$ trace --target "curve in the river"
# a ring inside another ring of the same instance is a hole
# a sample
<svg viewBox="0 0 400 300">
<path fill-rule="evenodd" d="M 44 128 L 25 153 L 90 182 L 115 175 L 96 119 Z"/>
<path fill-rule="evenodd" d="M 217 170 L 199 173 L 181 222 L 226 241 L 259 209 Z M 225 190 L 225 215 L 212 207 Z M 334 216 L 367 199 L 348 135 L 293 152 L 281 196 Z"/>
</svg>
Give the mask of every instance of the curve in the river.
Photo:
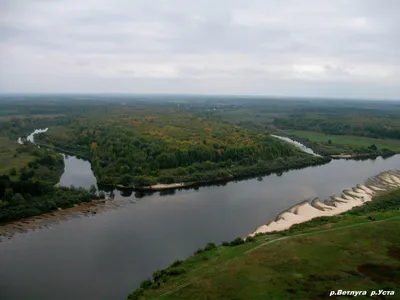
<svg viewBox="0 0 400 300">
<path fill-rule="evenodd" d="M 64 162 L 64 171 L 57 186 L 63 186 L 68 187 L 72 186 L 77 187 L 82 187 L 88 189 L 93 185 L 97 188 L 97 182 L 96 178 L 93 173 L 90 162 L 79 158 L 62 153 L 59 154 L 63 156 Z M 44 129 L 36 129 L 29 135 L 25 138 L 18 138 L 17 142 L 22 144 L 24 140 L 28 141 L 35 144 L 34 137 L 36 134 L 48 132 L 49 128 Z"/>
<path fill-rule="evenodd" d="M 279 176 L 275 174 L 261 178 L 230 182 L 223 186 L 211 186 L 188 190 L 177 190 L 166 196 L 159 193 L 155 193 L 120 209 L 104 211 L 92 217 L 76 219 L 51 225 L 51 230 L 31 231 L 25 234 L 17 234 L 10 240 L 6 240 L 0 243 L 0 299 L 39 299 L 43 300 L 96 299 L 100 300 L 123 299 L 146 278 L 150 277 L 155 270 L 165 268 L 177 259 L 184 259 L 192 255 L 195 250 L 210 242 L 220 243 L 224 241 L 229 241 L 239 236 L 246 236 L 261 224 L 267 224 L 288 207 L 292 207 L 305 199 L 327 199 L 338 191 L 349 190 L 369 177 L 391 169 L 400 169 L 400 154 L 389 158 L 379 158 L 360 161 L 348 160 L 334 160 L 324 165 L 289 171 Z M 121 194 L 117 194 L 115 199 L 122 198 Z M 135 193 L 129 197 L 136 198 Z"/>
</svg>

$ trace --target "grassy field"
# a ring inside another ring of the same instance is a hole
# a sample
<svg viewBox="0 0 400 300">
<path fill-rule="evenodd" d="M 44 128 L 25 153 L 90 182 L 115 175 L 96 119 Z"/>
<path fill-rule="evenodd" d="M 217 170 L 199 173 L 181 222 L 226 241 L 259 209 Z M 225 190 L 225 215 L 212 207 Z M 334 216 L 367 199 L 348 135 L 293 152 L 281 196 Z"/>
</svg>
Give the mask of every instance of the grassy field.
<svg viewBox="0 0 400 300">
<path fill-rule="evenodd" d="M 285 131 L 285 132 L 302 138 L 306 138 L 312 141 L 319 142 L 328 143 L 329 140 L 331 140 L 332 144 L 338 144 L 356 146 L 363 147 L 367 147 L 374 144 L 379 148 L 387 148 L 394 151 L 400 151 L 400 140 L 390 139 L 377 139 L 373 138 L 352 136 L 340 135 L 330 135 L 316 132 L 308 131 Z"/>
<path fill-rule="evenodd" d="M 378 150 L 387 149 L 400 153 L 400 140 L 390 139 L 380 139 L 365 137 L 342 135 L 332 135 L 310 131 L 302 131 L 286 130 L 279 133 L 280 134 L 301 140 L 305 140 L 310 142 L 309 146 L 319 153 L 324 155 L 353 154 L 357 151 L 362 152 L 370 146 L 374 144 L 378 149 Z M 328 143 L 330 139 L 331 143 Z"/>
<path fill-rule="evenodd" d="M 16 150 L 19 146 L 16 141 L 14 141 L 4 136 L 0 136 L 0 175 L 5 174 L 9 175 L 9 171 L 14 167 L 17 171 L 21 168 L 27 165 L 27 164 L 35 159 L 35 156 L 29 153 L 20 153 L 16 155 Z M 16 177 L 15 175 L 11 177 Z"/>
<path fill-rule="evenodd" d="M 330 218 L 325 218 L 324 221 L 316 220 L 302 224 L 299 228 L 276 234 L 270 234 L 256 237 L 254 241 L 237 246 L 222 246 L 197 254 L 180 264 L 179 268 L 185 271 L 183 275 L 171 276 L 157 288 L 150 288 L 138 297 L 131 295 L 129 299 L 336 299 L 329 296 L 330 291 L 340 290 L 393 290 L 400 294 L 400 237 L 399 233 L 400 219 L 399 203 L 400 199 L 400 190 L 390 193 L 390 204 L 384 209 L 389 196 L 385 195 L 377 197 L 376 202 L 358 211 Z M 374 216 L 377 221 L 373 222 L 368 221 L 367 216 Z M 357 296 L 362 300 L 368 297 Z"/>
</svg>

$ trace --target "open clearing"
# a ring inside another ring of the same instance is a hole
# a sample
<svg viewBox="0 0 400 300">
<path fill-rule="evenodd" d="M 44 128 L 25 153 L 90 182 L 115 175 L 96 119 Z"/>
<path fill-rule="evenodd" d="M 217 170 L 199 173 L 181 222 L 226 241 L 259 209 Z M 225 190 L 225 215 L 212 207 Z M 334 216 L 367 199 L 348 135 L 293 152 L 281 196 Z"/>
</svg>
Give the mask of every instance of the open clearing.
<svg viewBox="0 0 400 300">
<path fill-rule="evenodd" d="M 315 132 L 309 131 L 299 131 L 285 130 L 284 133 L 302 138 L 306 138 L 313 142 L 324 143 L 328 143 L 329 140 L 331 140 L 332 144 L 338 144 L 355 146 L 362 147 L 367 147 L 374 144 L 379 148 L 377 149 L 387 148 L 391 150 L 400 152 L 400 140 L 388 139 L 378 139 L 365 137 L 342 135 L 330 135 L 322 133 Z"/>
</svg>

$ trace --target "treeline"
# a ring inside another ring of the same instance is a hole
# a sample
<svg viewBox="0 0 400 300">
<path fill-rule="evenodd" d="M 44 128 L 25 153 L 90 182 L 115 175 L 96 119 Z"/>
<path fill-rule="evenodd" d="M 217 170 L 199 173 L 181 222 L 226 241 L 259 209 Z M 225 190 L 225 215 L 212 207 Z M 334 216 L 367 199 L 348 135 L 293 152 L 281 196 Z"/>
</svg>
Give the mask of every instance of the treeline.
<svg viewBox="0 0 400 300">
<path fill-rule="evenodd" d="M 358 116 L 350 115 L 346 116 L 340 115 L 292 115 L 288 117 L 275 118 L 274 125 L 281 129 L 306 130 L 321 132 L 326 134 L 341 135 L 349 135 L 362 136 L 374 138 L 379 138 L 400 139 L 400 125 L 398 118 L 394 118 L 389 116 Z"/>
<path fill-rule="evenodd" d="M 41 214 L 51 212 L 60 208 L 69 208 L 77 204 L 84 202 L 89 202 L 98 197 L 94 191 L 88 191 L 82 188 L 76 189 L 63 187 L 53 188 L 37 183 L 25 184 L 24 186 L 23 193 L 15 192 L 13 188 L 9 187 L 5 189 L 5 193 L 0 201 L 0 223 L 4 222 L 8 222 Z M 40 190 L 39 194 L 35 196 L 25 191 L 30 190 L 36 191 Z M 6 180 L 3 176 L 0 180 L 2 183 Z"/>
</svg>

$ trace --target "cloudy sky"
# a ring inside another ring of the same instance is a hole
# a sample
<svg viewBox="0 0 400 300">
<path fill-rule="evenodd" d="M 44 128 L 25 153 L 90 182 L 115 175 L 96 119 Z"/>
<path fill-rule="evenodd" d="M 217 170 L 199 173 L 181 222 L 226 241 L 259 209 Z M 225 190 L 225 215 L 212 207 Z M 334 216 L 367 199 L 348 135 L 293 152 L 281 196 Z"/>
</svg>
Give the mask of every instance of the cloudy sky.
<svg viewBox="0 0 400 300">
<path fill-rule="evenodd" d="M 344 97 L 400 99 L 400 0 L 302 0 L 297 1 L 275 0 L 94 0 L 0 0 L 0 92 L 75 92 L 226 94 L 252 94 L 259 95 Z"/>
</svg>

